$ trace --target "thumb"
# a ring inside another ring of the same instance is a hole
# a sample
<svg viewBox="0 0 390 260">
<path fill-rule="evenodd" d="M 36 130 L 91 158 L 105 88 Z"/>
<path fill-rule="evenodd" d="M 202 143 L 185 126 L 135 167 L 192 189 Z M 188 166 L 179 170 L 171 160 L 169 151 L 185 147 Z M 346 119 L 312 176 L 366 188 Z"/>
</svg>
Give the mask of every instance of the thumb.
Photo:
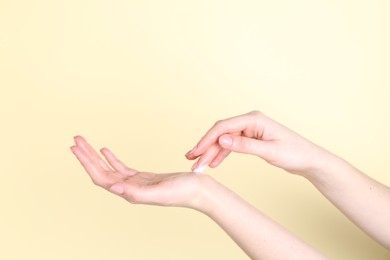
<svg viewBox="0 0 390 260">
<path fill-rule="evenodd" d="M 109 191 L 110 191 L 115 194 L 118 195 L 123 195 L 125 193 L 125 189 L 123 185 L 119 183 L 117 183 L 113 184 L 110 188 L 109 186 Z"/>
<path fill-rule="evenodd" d="M 266 157 L 267 150 L 269 145 L 267 142 L 259 140 L 254 138 L 250 138 L 241 136 L 231 135 L 226 134 L 219 137 L 219 144 L 220 144 L 222 148 L 235 152 L 256 155 L 260 157 Z"/>
</svg>

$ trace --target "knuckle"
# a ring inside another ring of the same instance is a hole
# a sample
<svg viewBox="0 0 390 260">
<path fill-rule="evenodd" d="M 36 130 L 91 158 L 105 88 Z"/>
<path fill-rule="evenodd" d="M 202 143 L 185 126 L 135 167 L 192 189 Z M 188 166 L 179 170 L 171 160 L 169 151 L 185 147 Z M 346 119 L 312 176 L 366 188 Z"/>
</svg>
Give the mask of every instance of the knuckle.
<svg viewBox="0 0 390 260">
<path fill-rule="evenodd" d="M 223 124 L 223 120 L 219 120 L 214 123 L 214 127 L 219 127 Z"/>
<path fill-rule="evenodd" d="M 261 116 L 264 114 L 260 111 L 258 110 L 254 110 L 248 113 L 248 114 L 252 116 L 257 117 Z"/>
<path fill-rule="evenodd" d="M 105 185 L 104 184 L 101 180 L 96 179 L 92 179 L 93 184 L 97 185 L 95 186 L 103 187 L 103 189 Z"/>
<path fill-rule="evenodd" d="M 246 138 L 240 138 L 240 146 L 243 150 L 248 151 L 246 150 L 251 150 L 253 145 L 252 145 L 253 143 L 249 140 Z"/>
<path fill-rule="evenodd" d="M 222 132 L 227 132 L 226 120 L 218 120 L 214 125 L 213 129 L 214 127 L 217 131 Z"/>
<path fill-rule="evenodd" d="M 101 178 L 93 177 L 95 178 L 92 178 L 93 185 L 94 184 L 98 186 L 103 186 L 103 180 L 102 182 Z"/>
<path fill-rule="evenodd" d="M 92 181 L 95 185 L 103 188 L 106 188 L 108 182 L 106 177 L 105 179 L 105 176 L 94 176 L 90 178 L 92 179 Z"/>
</svg>

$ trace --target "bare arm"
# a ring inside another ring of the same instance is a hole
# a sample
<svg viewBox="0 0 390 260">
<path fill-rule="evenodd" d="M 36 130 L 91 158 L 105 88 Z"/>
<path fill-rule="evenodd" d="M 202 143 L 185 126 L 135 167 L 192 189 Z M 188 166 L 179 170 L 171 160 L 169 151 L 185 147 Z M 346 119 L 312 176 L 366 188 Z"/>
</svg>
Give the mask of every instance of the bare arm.
<svg viewBox="0 0 390 260">
<path fill-rule="evenodd" d="M 373 238 L 390 250 L 390 188 L 372 179 L 342 159 L 309 141 L 282 125 L 276 122 L 256 110 L 247 114 L 219 121 L 207 132 L 194 149 L 187 153 L 186 157 L 191 160 L 199 158 L 192 168 L 194 169 L 208 165 L 215 168 L 232 152 L 246 153 L 258 156 L 271 164 L 294 174 L 300 175 L 306 178 L 352 221 Z"/>
<path fill-rule="evenodd" d="M 204 213 L 216 222 L 252 259 L 326 259 L 320 253 L 267 217 L 243 200 L 233 192 L 205 174 L 187 173 L 180 173 L 158 174 L 142 172 L 129 168 L 116 158 L 113 153 L 106 149 L 101 150 L 106 160 L 102 159 L 94 149 L 81 137 L 75 137 L 76 145 L 70 148 L 79 160 L 95 184 L 120 196 L 130 202 L 154 205 L 188 207 Z"/>
<path fill-rule="evenodd" d="M 390 250 L 390 188 L 378 182 L 360 171 L 342 159 L 333 155 L 329 155 L 329 157 L 319 170 L 306 175 L 308 180 L 330 201 L 352 221 L 371 237 Z"/>
<path fill-rule="evenodd" d="M 216 222 L 241 248 L 252 259 L 327 259 L 326 257 L 262 213 L 232 192 L 219 184 L 218 188 L 209 189 L 209 195 L 207 199 L 208 208 L 202 211 Z"/>
</svg>

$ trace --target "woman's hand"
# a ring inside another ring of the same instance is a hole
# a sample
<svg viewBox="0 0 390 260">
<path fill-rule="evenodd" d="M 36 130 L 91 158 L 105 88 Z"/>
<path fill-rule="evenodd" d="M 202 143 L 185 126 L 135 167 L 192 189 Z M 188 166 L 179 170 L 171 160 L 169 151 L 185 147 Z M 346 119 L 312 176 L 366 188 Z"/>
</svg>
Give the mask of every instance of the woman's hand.
<svg viewBox="0 0 390 260">
<path fill-rule="evenodd" d="M 179 173 L 157 174 L 146 172 L 140 172 L 134 169 L 128 167 L 119 160 L 111 151 L 106 148 L 101 149 L 101 152 L 108 163 L 100 157 L 98 153 L 91 147 L 83 137 L 77 136 L 75 140 L 76 145 L 72 146 L 71 149 L 85 169 L 95 184 L 122 197 L 131 203 L 142 204 L 148 204 L 166 206 L 178 206 L 194 208 L 201 211 L 205 205 L 202 201 L 203 200 L 205 183 L 210 182 L 210 178 L 206 175 L 193 173 Z"/>
<path fill-rule="evenodd" d="M 219 121 L 212 127 L 192 150 L 186 154 L 187 159 L 192 160 L 199 158 L 192 168 L 192 170 L 202 169 L 206 166 L 215 167 L 219 165 L 232 151 L 242 153 L 250 154 L 258 156 L 273 165 L 284 169 L 288 172 L 305 175 L 317 170 L 326 160 L 329 153 L 323 149 L 307 140 L 286 127 L 269 118 L 260 112 L 254 111 L 249 113 L 231 118 Z"/>
<path fill-rule="evenodd" d="M 243 115 L 219 121 L 210 129 L 193 150 L 187 153 L 186 157 L 191 160 L 199 158 L 193 169 L 201 168 L 207 165 L 214 167 L 218 166 L 231 151 L 257 155 L 271 164 L 284 169 L 289 172 L 299 174 L 305 177 L 316 187 L 320 190 L 323 195 L 337 207 L 352 221 L 365 232 L 390 250 L 390 227 L 389 223 L 390 211 L 390 188 L 376 181 L 358 170 L 340 157 L 334 155 L 309 141 L 259 112 L 255 111 Z"/>
</svg>

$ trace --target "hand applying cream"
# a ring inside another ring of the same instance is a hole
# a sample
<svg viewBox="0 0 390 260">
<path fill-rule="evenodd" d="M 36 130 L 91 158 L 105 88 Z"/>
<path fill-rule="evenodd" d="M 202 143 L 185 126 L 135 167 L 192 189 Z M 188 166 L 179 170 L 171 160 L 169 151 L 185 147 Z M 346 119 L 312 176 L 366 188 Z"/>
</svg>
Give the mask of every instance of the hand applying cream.
<svg viewBox="0 0 390 260">
<path fill-rule="evenodd" d="M 201 166 L 197 166 L 193 171 L 193 172 L 198 173 L 203 173 L 207 165 L 199 165 Z"/>
<path fill-rule="evenodd" d="M 191 170 L 196 173 L 203 173 L 207 166 L 207 164 L 203 163 L 205 162 L 201 163 L 198 161 L 192 166 Z M 197 158 L 199 156 L 194 156 L 193 153 L 197 148 L 196 145 L 193 149 L 186 153 L 186 155 L 184 156 L 188 157 L 186 158 L 192 160 Z"/>
<path fill-rule="evenodd" d="M 221 149 L 219 145 L 220 144 L 215 144 L 210 147 L 205 151 L 202 151 L 206 149 L 196 146 L 190 151 L 185 155 L 187 159 L 192 160 L 198 159 L 196 163 L 192 166 L 191 170 L 194 172 L 199 173 L 203 173 L 205 169 L 209 166 L 213 168 L 214 167 L 213 162 L 213 158 L 214 158 L 220 153 Z"/>
</svg>

